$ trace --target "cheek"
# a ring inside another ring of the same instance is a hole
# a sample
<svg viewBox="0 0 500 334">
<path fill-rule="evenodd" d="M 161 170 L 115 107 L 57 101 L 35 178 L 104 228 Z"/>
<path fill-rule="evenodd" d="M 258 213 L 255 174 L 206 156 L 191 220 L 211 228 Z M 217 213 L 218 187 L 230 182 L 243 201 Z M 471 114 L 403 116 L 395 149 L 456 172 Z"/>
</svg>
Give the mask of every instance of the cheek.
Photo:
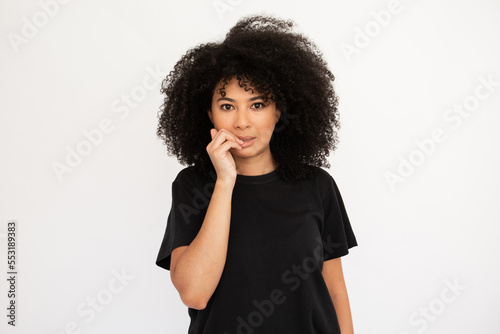
<svg viewBox="0 0 500 334">
<path fill-rule="evenodd" d="M 266 131 L 272 134 L 275 128 L 275 118 L 273 117 L 274 118 L 270 118 L 263 127 L 265 130 Z"/>
<path fill-rule="evenodd" d="M 275 118 L 274 114 L 269 113 L 271 114 L 267 115 L 261 119 L 259 121 L 259 127 L 262 129 L 271 130 L 274 128 L 275 124 Z"/>
<path fill-rule="evenodd" d="M 269 142 L 272 136 L 274 129 L 273 127 L 269 127 L 269 124 L 265 124 L 267 125 L 261 127 L 259 131 L 259 135 L 260 139 L 258 140 L 261 142 Z"/>
<path fill-rule="evenodd" d="M 213 120 L 214 124 L 218 124 L 222 127 L 227 125 L 226 124 L 230 123 L 230 117 L 227 116 L 218 112 L 215 112 L 213 115 Z"/>
</svg>

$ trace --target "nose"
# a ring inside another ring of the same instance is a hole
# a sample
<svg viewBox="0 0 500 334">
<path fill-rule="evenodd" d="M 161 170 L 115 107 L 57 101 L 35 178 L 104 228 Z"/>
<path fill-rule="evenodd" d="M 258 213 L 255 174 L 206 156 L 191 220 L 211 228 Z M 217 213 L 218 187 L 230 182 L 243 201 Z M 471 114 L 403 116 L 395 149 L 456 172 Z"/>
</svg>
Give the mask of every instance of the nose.
<svg viewBox="0 0 500 334">
<path fill-rule="evenodd" d="M 232 125 L 236 128 L 243 129 L 247 128 L 250 124 L 249 114 L 248 116 L 249 111 L 241 109 L 237 111 L 236 114 L 234 121 L 234 125 Z"/>
</svg>

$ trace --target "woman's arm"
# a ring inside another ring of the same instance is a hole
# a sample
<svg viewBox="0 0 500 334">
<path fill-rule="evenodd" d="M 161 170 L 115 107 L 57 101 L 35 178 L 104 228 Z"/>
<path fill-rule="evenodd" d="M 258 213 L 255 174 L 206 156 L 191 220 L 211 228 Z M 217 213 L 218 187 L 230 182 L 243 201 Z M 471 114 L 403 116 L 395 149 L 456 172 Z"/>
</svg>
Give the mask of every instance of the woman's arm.
<svg viewBox="0 0 500 334">
<path fill-rule="evenodd" d="M 217 177 L 213 193 L 201 227 L 197 235 L 188 247 L 175 252 L 171 259 L 171 276 L 172 282 L 179 293 L 182 300 L 188 307 L 200 310 L 205 308 L 219 283 L 226 261 L 229 237 L 232 195 L 237 175 L 235 162 L 229 150 L 233 147 L 240 149 L 243 141 L 227 130 L 213 128 L 209 130 L 212 140 L 206 148 L 216 172 Z"/>
<path fill-rule="evenodd" d="M 334 305 L 339 323 L 342 334 L 354 334 L 353 324 L 352 319 L 349 302 L 346 286 L 344 280 L 341 261 L 340 257 L 332 259 L 324 261 L 322 273 Z"/>
<path fill-rule="evenodd" d="M 220 281 L 226 260 L 229 236 L 232 192 L 235 182 L 229 181 L 222 181 L 217 179 L 215 186 L 203 223 L 197 235 L 188 247 L 176 259 L 172 257 L 171 274 L 172 283 L 178 291 L 183 302 L 187 306 L 199 310 L 204 309 Z"/>
</svg>

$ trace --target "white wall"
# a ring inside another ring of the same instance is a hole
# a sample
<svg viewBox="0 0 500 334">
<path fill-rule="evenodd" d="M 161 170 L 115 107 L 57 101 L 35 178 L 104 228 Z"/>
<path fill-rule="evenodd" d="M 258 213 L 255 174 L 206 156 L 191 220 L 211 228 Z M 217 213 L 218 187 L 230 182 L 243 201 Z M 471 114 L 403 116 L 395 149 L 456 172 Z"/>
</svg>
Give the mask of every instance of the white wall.
<svg viewBox="0 0 500 334">
<path fill-rule="evenodd" d="M 0 237 L 2 277 L 7 275 L 7 221 L 17 220 L 17 327 L 8 326 L 4 315 L 0 326 L 2 333 L 124 333 L 187 333 L 189 316 L 170 280 L 169 272 L 154 265 L 170 206 L 170 184 L 182 167 L 156 136 L 157 110 L 162 101 L 158 81 L 151 80 L 153 72 L 160 72 L 159 81 L 189 47 L 222 38 L 241 16 L 260 11 L 296 20 L 299 31 L 309 36 L 322 50 L 336 78 L 342 124 L 339 149 L 330 156 L 331 172 L 339 184 L 359 245 L 342 260 L 357 334 L 472 333 L 498 333 L 500 304 L 499 198 L 500 54 L 500 1 L 450 1 L 257 1 L 231 0 L 186 2 L 176 1 L 23 1 L 3 0 L 0 5 L 1 90 L 0 133 Z M 58 176 L 53 164 L 65 165 L 68 152 L 86 143 L 84 132 L 101 127 L 108 129 L 99 143 L 90 145 L 90 153 L 74 163 L 70 171 Z M 402 158 L 414 162 L 392 187 L 387 179 L 388 173 L 398 174 Z M 7 280 L 0 279 L 1 312 L 7 308 Z M 373 14 L 391 8 L 390 22 L 381 26 Z M 438 140 L 424 154 L 417 143 L 434 138 Z M 115 282 L 116 272 L 124 271 L 130 277 Z M 358 31 L 368 29 L 371 36 L 364 40 Z M 493 81 L 489 91 L 483 85 L 484 80 Z M 214 9 L 228 3 L 225 13 Z M 462 116 L 452 110 L 461 108 L 467 112 Z M 130 107 L 123 100 L 132 94 Z M 449 284 L 461 287 L 447 291 Z M 96 310 L 90 305 L 97 296 Z M 141 88 L 145 79 L 149 89 Z"/>
</svg>

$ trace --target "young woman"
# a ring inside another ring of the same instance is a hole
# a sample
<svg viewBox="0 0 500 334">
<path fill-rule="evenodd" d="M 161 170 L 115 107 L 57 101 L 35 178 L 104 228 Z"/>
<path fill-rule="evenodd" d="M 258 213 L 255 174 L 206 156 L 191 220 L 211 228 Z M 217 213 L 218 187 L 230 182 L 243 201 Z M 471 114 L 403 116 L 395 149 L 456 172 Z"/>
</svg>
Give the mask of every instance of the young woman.
<svg viewBox="0 0 500 334">
<path fill-rule="evenodd" d="M 293 22 L 268 16 L 257 15 L 243 18 L 230 30 L 222 42 L 199 45 L 186 53 L 163 82 L 162 91 L 166 96 L 159 114 L 158 134 L 179 162 L 188 166 L 179 172 L 172 184 L 172 204 L 163 240 L 156 261 L 157 265 L 170 271 L 171 279 L 188 311 L 191 321 L 188 333 L 212 333 L 216 334 L 255 333 L 345 334 L 354 333 L 347 291 L 342 272 L 341 257 L 349 253 L 348 249 L 357 245 L 338 187 L 333 178 L 322 166 L 330 167 L 326 158 L 336 146 L 339 125 L 338 102 L 332 84 L 334 79 L 316 46 L 303 35 L 292 32 Z"/>
</svg>

